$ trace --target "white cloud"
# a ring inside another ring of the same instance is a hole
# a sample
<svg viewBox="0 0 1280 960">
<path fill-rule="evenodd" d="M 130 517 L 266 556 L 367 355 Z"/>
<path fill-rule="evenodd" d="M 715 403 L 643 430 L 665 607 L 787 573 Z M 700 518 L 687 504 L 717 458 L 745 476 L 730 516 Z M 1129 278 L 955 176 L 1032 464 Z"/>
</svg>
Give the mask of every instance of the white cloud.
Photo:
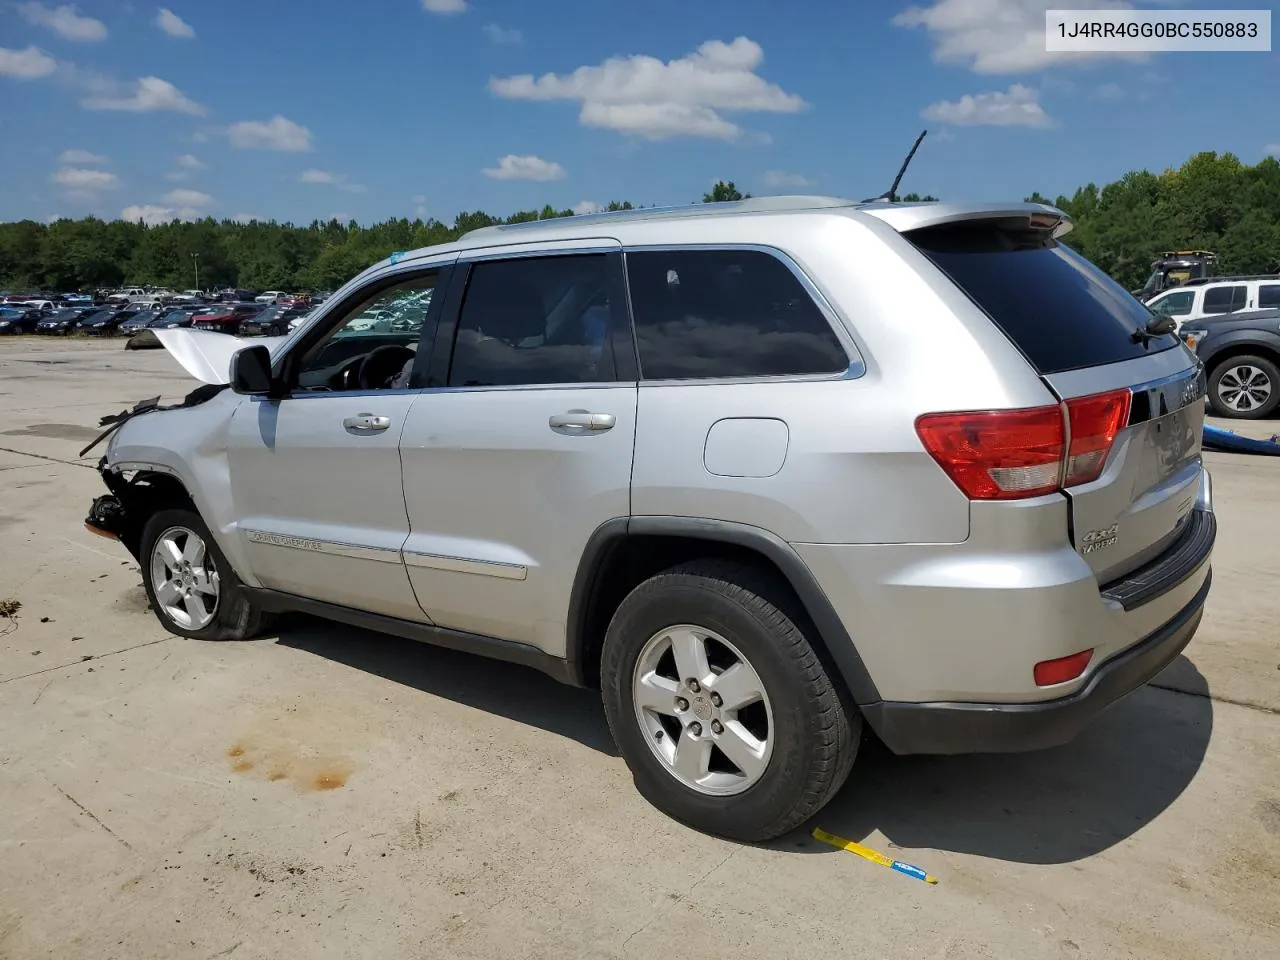
<svg viewBox="0 0 1280 960">
<path fill-rule="evenodd" d="M 493 179 L 508 180 L 553 181 L 563 179 L 566 175 L 565 169 L 558 163 L 547 161 L 532 155 L 507 155 L 499 159 L 497 167 L 486 168 L 482 171 L 484 175 Z"/>
<path fill-rule="evenodd" d="M 165 203 L 183 207 L 202 207 L 213 203 L 213 197 L 206 193 L 190 189 L 180 189 L 171 190 L 163 198 Z"/>
<path fill-rule="evenodd" d="M 57 70 L 57 61 L 50 57 L 34 46 L 29 46 L 21 50 L 0 48 L 0 75 L 18 79 L 35 79 L 47 76 Z"/>
<path fill-rule="evenodd" d="M 39 2 L 26 2 L 17 4 L 17 9 L 21 16 L 33 25 L 45 27 L 51 30 L 63 39 L 74 41 L 91 42 L 105 40 L 109 33 L 104 23 L 94 18 L 80 15 L 72 5 L 61 5 L 55 8 L 50 8 Z"/>
<path fill-rule="evenodd" d="M 367 192 L 367 187 L 362 184 L 350 182 L 345 174 L 337 174 L 327 171 L 316 169 L 306 169 L 299 176 L 299 182 L 310 184 L 332 185 L 347 192 L 356 193 L 362 193 Z"/>
<path fill-rule="evenodd" d="M 511 28 L 505 28 L 495 23 L 487 23 L 481 30 L 491 42 L 501 45 L 520 45 L 525 41 L 521 30 Z"/>
<path fill-rule="evenodd" d="M 600 204 L 594 201 L 584 200 L 574 206 L 573 210 L 576 215 L 586 215 L 598 213 L 603 211 L 604 207 Z"/>
<path fill-rule="evenodd" d="M 1048 9 L 1131 9 L 1133 4 L 1119 0 L 1074 0 L 1069 5 L 1057 0 L 934 0 L 925 4 L 910 7 L 892 18 L 895 25 L 907 28 L 924 27 L 934 42 L 934 62 L 965 65 L 977 74 L 1026 73 L 1065 63 L 1080 63 L 1101 58 L 1144 59 L 1146 55 L 1087 52 L 1046 52 L 1045 14 Z"/>
<path fill-rule="evenodd" d="M 722 115 L 720 111 L 794 113 L 806 108 L 804 100 L 763 79 L 755 71 L 764 60 L 761 46 L 741 35 L 730 43 L 714 40 L 703 43 L 694 53 L 666 62 L 650 56 L 612 57 L 595 66 L 584 66 L 567 75 L 548 73 L 536 78 L 530 74 L 490 79 L 490 91 L 502 98 L 537 101 L 572 100 L 581 103 L 580 123 L 655 140 L 684 135 L 728 140 L 741 138 L 745 131 Z"/>
<path fill-rule="evenodd" d="M 121 212 L 121 219 L 126 221 L 135 222 L 141 221 L 150 226 L 166 224 L 174 220 L 192 220 L 200 217 L 200 211 L 190 207 L 176 208 L 150 204 L 128 206 Z"/>
<path fill-rule="evenodd" d="M 180 17 L 166 8 L 159 8 L 154 24 L 161 30 L 172 37 L 188 39 L 196 37 L 195 30 Z"/>
<path fill-rule="evenodd" d="M 1264 150 L 1266 154 L 1274 156 L 1280 156 L 1280 143 L 1269 144 L 1264 147 Z"/>
<path fill-rule="evenodd" d="M 349 213 L 345 212 L 335 212 L 328 215 L 326 222 L 336 220 L 344 225 L 353 219 Z"/>
<path fill-rule="evenodd" d="M 465 12 L 468 8 L 467 0 L 421 0 L 422 9 L 432 13 L 448 15 Z"/>
<path fill-rule="evenodd" d="M 312 134 L 309 129 L 280 115 L 276 115 L 268 121 L 242 121 L 231 125 L 227 131 L 231 144 L 239 149 L 260 149 L 287 152 L 308 152 L 311 148 Z"/>
<path fill-rule="evenodd" d="M 428 215 L 428 209 L 426 205 L 426 195 L 418 194 L 412 197 L 410 202 L 414 204 L 414 212 L 416 217 L 420 219 L 426 219 Z"/>
<path fill-rule="evenodd" d="M 113 173 L 107 171 L 87 168 L 63 167 L 50 176 L 51 181 L 60 186 L 69 189 L 79 191 L 89 191 L 115 188 L 119 182 L 118 177 Z"/>
<path fill-rule="evenodd" d="M 939 101 L 922 110 L 922 116 L 927 119 L 960 126 L 1010 126 L 1049 127 L 1054 124 L 1039 104 L 1037 91 L 1021 84 L 1013 84 L 1007 92 L 997 91 L 965 96 L 955 101 Z"/>
<path fill-rule="evenodd" d="M 107 162 L 108 158 L 103 155 L 93 153 L 87 150 L 73 148 L 63 151 L 59 158 L 60 162 L 64 164 L 102 164 Z"/>
<path fill-rule="evenodd" d="M 181 168 L 193 170 L 204 170 L 208 166 L 193 155 L 188 153 L 178 157 L 177 164 Z"/>
<path fill-rule="evenodd" d="M 191 115 L 201 115 L 205 112 L 203 107 L 188 98 L 172 84 L 158 77 L 148 76 L 134 81 L 131 89 L 127 86 L 122 88 L 108 81 L 98 81 L 92 87 L 97 93 L 81 102 L 83 106 L 92 110 L 111 110 L 135 112 L 152 112 L 165 111 Z"/>
<path fill-rule="evenodd" d="M 266 219 L 258 215 L 244 212 L 239 212 L 231 217 L 232 221 L 242 224 L 246 224 L 255 221 L 266 222 Z"/>
<path fill-rule="evenodd" d="M 767 187 L 775 189 L 784 188 L 804 188 L 814 185 L 811 180 L 801 175 L 775 170 L 765 171 L 761 179 L 763 184 Z"/>
</svg>

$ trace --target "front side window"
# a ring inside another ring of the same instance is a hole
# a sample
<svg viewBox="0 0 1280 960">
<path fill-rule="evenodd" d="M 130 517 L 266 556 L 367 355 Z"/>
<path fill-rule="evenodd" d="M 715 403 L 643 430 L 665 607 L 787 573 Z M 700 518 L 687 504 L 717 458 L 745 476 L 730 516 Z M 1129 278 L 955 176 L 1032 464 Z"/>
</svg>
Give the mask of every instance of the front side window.
<svg viewBox="0 0 1280 960">
<path fill-rule="evenodd" d="M 1191 311 L 1194 303 L 1194 291 L 1189 290 L 1168 294 L 1149 305 L 1154 312 L 1176 317 L 1188 315 Z"/>
<path fill-rule="evenodd" d="M 846 371 L 851 361 L 827 320 L 795 275 L 776 256 L 753 250 L 666 250 L 628 252 L 627 270 L 642 377 L 647 380 L 762 377 L 834 374 Z"/>
<path fill-rule="evenodd" d="M 439 273 L 431 272 L 382 289 L 370 297 L 351 306 L 321 340 L 308 348 L 298 365 L 296 376 L 297 389 L 305 392 L 390 389 L 406 387 Z M 392 322 L 394 316 L 406 321 L 399 325 Z"/>
<path fill-rule="evenodd" d="M 1203 312 L 1207 314 L 1220 314 L 1227 313 L 1242 309 L 1245 305 L 1247 288 L 1243 285 L 1235 285 L 1210 288 L 1205 291 Z"/>
<path fill-rule="evenodd" d="M 450 386 L 504 386 L 611 382 L 617 377 L 611 330 L 612 303 L 607 254 L 579 254 L 479 262 L 472 266 L 458 322 L 448 382 Z"/>
</svg>

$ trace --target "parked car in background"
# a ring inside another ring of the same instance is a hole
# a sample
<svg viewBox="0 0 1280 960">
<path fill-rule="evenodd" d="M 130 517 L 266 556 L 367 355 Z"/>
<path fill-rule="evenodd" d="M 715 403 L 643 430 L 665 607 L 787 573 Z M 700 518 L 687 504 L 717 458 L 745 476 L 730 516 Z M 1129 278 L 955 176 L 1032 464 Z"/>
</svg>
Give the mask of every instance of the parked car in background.
<svg viewBox="0 0 1280 960">
<path fill-rule="evenodd" d="M 174 307 L 164 311 L 150 326 L 154 328 L 171 328 L 190 327 L 195 317 L 208 312 L 214 312 L 216 308 L 202 304 L 197 305 L 186 305 Z"/>
<path fill-rule="evenodd" d="M 314 306 L 312 309 L 296 316 L 289 321 L 286 332 L 291 333 L 300 326 L 308 321 L 316 312 L 316 308 Z"/>
<path fill-rule="evenodd" d="M 65 293 L 60 295 L 57 299 L 67 306 L 89 306 L 93 304 L 94 299 L 90 294 L 72 293 Z"/>
<path fill-rule="evenodd" d="M 129 335 L 150 326 L 165 314 L 164 309 L 142 309 L 132 313 L 134 314 L 121 322 L 118 328 L 119 333 Z"/>
<path fill-rule="evenodd" d="M 278 302 L 287 295 L 284 291 L 271 290 L 254 297 L 254 301 L 261 304 L 274 304 Z"/>
<path fill-rule="evenodd" d="M 282 303 L 268 306 L 255 315 L 246 319 L 241 323 L 238 335 L 247 337 L 264 336 L 279 336 L 285 334 L 290 328 L 290 322 L 306 313 L 305 309 L 287 306 Z"/>
<path fill-rule="evenodd" d="M 34 333 L 38 324 L 45 315 L 42 311 L 35 307 L 20 303 L 15 304 L 11 303 L 0 306 L 0 334 L 9 334 Z"/>
<path fill-rule="evenodd" d="M 256 303 L 241 303 L 227 304 L 214 304 L 208 312 L 202 312 L 193 317 L 192 326 L 196 329 L 220 332 L 232 335 L 238 335 L 242 323 L 263 311 L 263 305 Z"/>
<path fill-rule="evenodd" d="M 48 315 L 54 312 L 58 306 L 53 300 L 37 298 L 24 301 L 25 305 L 33 308 L 37 310 L 43 315 Z"/>
<path fill-rule="evenodd" d="M 1205 280 L 1190 280 L 1186 284 L 1168 289 L 1145 303 L 1153 312 L 1173 317 L 1180 325 L 1191 321 L 1243 311 L 1280 308 L 1280 276 L 1267 275 L 1243 277 L 1216 277 Z"/>
<path fill-rule="evenodd" d="M 68 307 L 56 311 L 52 314 L 41 319 L 37 325 L 36 332 L 40 334 L 51 335 L 65 335 L 75 332 L 80 322 L 86 317 L 96 312 L 97 308 L 90 306 Z"/>
<path fill-rule="evenodd" d="M 1208 375 L 1208 400 L 1214 412 L 1224 417 L 1244 419 L 1261 419 L 1271 416 L 1280 406 L 1280 309 L 1236 312 L 1222 317 L 1200 319 L 1183 324 L 1179 332 L 1185 342 L 1203 362 Z"/>
<path fill-rule="evenodd" d="M 81 320 L 77 329 L 84 333 L 101 336 L 115 335 L 120 324 L 133 315 L 132 311 L 112 307 L 108 307 L 94 312 Z"/>
</svg>

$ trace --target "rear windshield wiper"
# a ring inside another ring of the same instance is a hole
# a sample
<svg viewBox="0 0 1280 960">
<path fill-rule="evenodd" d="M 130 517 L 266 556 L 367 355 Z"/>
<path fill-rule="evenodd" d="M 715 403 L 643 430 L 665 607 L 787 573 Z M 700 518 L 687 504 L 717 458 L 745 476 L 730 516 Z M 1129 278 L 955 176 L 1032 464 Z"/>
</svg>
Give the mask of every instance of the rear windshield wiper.
<svg viewBox="0 0 1280 960">
<path fill-rule="evenodd" d="M 1177 322 L 1173 317 L 1163 314 L 1159 314 L 1152 317 L 1145 326 L 1133 332 L 1131 339 L 1135 343 L 1145 344 L 1162 336 L 1176 334 L 1177 328 Z"/>
</svg>

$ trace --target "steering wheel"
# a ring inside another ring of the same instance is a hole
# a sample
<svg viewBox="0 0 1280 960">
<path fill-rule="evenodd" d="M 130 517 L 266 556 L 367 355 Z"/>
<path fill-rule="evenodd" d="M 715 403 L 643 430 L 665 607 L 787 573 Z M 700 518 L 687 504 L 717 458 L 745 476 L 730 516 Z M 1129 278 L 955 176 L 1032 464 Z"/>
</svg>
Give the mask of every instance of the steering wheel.
<svg viewBox="0 0 1280 960">
<path fill-rule="evenodd" d="M 402 345 L 385 345 L 376 348 L 366 355 L 359 366 L 357 377 L 360 388 L 369 390 L 386 388 L 391 380 L 415 357 L 414 351 Z"/>
</svg>

